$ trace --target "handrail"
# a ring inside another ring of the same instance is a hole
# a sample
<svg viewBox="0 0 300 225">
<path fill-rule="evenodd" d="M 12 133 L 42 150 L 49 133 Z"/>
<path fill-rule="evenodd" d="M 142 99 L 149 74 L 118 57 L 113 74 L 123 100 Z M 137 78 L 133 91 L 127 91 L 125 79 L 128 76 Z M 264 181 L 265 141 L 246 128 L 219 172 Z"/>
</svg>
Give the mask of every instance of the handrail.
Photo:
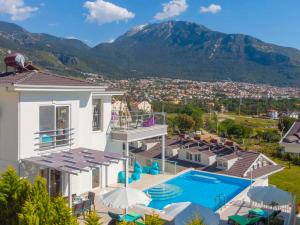
<svg viewBox="0 0 300 225">
<path fill-rule="evenodd" d="M 112 130 L 119 130 L 136 129 L 139 127 L 148 127 L 159 124 L 160 125 L 164 125 L 166 124 L 165 113 L 152 112 L 154 113 L 138 114 L 121 115 L 113 114 L 112 112 L 112 118 L 110 122 L 110 126 Z"/>
<path fill-rule="evenodd" d="M 69 146 L 71 147 L 74 143 L 74 128 L 66 128 L 62 129 L 41 131 L 40 131 L 33 133 L 37 136 L 33 138 L 37 141 L 33 145 L 38 147 L 34 150 L 36 151 L 40 151 L 53 149 L 65 146 Z"/>
<path fill-rule="evenodd" d="M 34 134 L 39 134 L 52 132 L 65 131 L 71 131 L 75 129 L 73 128 L 65 128 L 63 129 L 49 130 L 35 132 Z"/>
</svg>

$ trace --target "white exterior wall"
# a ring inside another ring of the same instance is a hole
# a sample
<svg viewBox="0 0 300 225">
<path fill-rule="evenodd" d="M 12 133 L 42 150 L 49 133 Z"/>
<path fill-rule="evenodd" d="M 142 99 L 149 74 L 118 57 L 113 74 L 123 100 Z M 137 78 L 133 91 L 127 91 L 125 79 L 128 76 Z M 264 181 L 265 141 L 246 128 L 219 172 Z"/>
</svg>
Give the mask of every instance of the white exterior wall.
<svg viewBox="0 0 300 225">
<path fill-rule="evenodd" d="M 201 162 L 195 160 L 195 155 L 193 154 L 192 156 L 193 160 L 190 160 L 186 159 L 186 151 L 183 149 L 182 149 L 178 151 L 178 157 L 181 161 L 182 160 L 190 162 L 195 163 L 206 166 L 212 165 L 216 160 L 216 156 L 209 156 L 205 154 L 200 152 L 196 154 L 200 154 L 201 156 Z"/>
<path fill-rule="evenodd" d="M 100 167 L 100 188 L 104 188 L 113 184 L 117 183 L 118 179 L 118 172 L 122 170 L 124 170 L 124 165 L 123 161 L 119 161 L 119 163 L 117 164 L 111 164 L 109 167 L 103 166 Z M 93 189 L 92 186 L 92 171 L 88 171 L 90 172 L 83 172 L 78 175 L 71 175 L 71 186 L 72 194 L 79 194 L 94 190 Z M 63 190 L 64 190 L 63 194 L 66 195 L 68 194 L 68 184 L 67 175 L 66 177 L 65 175 L 63 187 L 64 186 Z"/>
<path fill-rule="evenodd" d="M 47 105 L 66 105 L 70 106 L 70 127 L 74 128 L 73 143 L 72 148 L 83 147 L 102 151 L 106 151 L 122 153 L 122 142 L 115 142 L 111 140 L 109 127 L 111 118 L 111 96 L 88 92 L 77 92 L 59 91 L 37 92 L 33 91 L 13 92 L 14 91 L 7 92 L 6 89 L 0 89 L 0 172 L 4 171 L 7 165 L 13 165 L 18 171 L 19 160 L 30 157 L 39 155 L 47 152 L 34 151 L 39 147 L 35 145 L 39 140 L 37 140 L 39 128 L 39 107 Z M 123 160 L 116 164 L 112 164 L 106 168 L 104 165 L 100 171 L 100 183 L 102 187 L 116 183 L 118 176 L 118 172 L 124 169 Z M 71 179 L 72 185 L 72 192 L 79 194 L 92 190 L 92 171 L 88 172 L 83 172 L 77 176 L 73 174 Z M 102 99 L 102 110 L 101 115 L 102 129 L 99 131 L 92 131 L 92 125 L 93 113 L 92 98 Z M 20 167 L 21 176 L 26 176 L 33 181 L 38 174 L 40 168 L 33 165 L 24 165 Z M 62 191 L 66 196 L 68 189 L 68 174 L 62 173 L 63 186 Z M 47 150 L 48 153 L 69 148 L 65 147 L 63 148 Z"/>
<path fill-rule="evenodd" d="M 18 170 L 18 108 L 19 94 L 15 92 L 9 92 L 2 88 L 0 90 L 0 173 L 9 165 L 13 166 Z"/>
<path fill-rule="evenodd" d="M 104 151 L 106 146 L 108 126 L 109 126 L 111 115 L 111 96 L 106 96 L 96 97 L 102 99 L 102 130 L 98 131 L 92 131 L 92 98 L 91 93 L 87 92 L 42 92 L 38 93 L 34 92 L 22 92 L 20 96 L 20 159 L 38 155 L 39 151 L 34 151 L 37 136 L 35 133 L 39 131 L 39 107 L 43 105 L 70 105 L 70 120 L 71 128 L 74 128 L 74 143 L 71 148 L 84 147 Z"/>
</svg>

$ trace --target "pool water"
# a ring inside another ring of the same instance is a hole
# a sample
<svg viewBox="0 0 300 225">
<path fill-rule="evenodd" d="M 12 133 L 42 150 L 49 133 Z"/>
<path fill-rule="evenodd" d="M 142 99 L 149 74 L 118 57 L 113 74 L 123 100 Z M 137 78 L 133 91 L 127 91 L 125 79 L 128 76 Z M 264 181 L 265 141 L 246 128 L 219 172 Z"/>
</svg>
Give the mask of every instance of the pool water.
<svg viewBox="0 0 300 225">
<path fill-rule="evenodd" d="M 224 205 L 232 199 L 251 184 L 251 181 L 247 179 L 243 179 L 226 176 L 215 174 L 192 170 L 174 178 L 164 183 L 157 185 L 144 191 L 151 196 L 152 200 L 148 206 L 152 208 L 159 209 L 163 209 L 166 205 L 177 202 L 187 202 L 187 201 L 207 207 L 215 211 Z"/>
</svg>

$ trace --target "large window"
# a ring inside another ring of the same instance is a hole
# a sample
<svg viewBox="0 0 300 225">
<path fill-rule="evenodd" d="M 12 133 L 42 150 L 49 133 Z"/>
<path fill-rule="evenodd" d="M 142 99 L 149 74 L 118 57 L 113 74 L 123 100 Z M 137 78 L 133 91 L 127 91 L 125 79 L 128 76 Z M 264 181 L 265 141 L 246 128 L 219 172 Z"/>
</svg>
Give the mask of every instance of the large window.
<svg viewBox="0 0 300 225">
<path fill-rule="evenodd" d="M 50 105 L 48 106 L 40 106 L 39 111 L 39 122 L 40 148 L 52 147 L 66 145 L 70 143 L 70 113 L 69 106 L 60 106 Z"/>
<path fill-rule="evenodd" d="M 93 131 L 98 131 L 102 129 L 102 125 L 101 121 L 102 117 L 101 113 L 102 105 L 101 99 L 94 99 L 92 100 L 93 108 Z"/>
</svg>

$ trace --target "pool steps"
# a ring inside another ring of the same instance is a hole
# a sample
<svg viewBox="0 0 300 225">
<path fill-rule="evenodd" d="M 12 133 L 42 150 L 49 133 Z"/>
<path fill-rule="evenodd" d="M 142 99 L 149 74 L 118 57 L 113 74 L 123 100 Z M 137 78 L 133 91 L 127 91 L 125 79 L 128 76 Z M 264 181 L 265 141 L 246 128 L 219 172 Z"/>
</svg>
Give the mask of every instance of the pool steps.
<svg viewBox="0 0 300 225">
<path fill-rule="evenodd" d="M 178 196 L 182 193 L 182 190 L 177 186 L 169 184 L 161 184 L 148 189 L 146 193 L 149 194 L 152 200 L 159 200 L 161 201 L 177 197 Z"/>
</svg>

